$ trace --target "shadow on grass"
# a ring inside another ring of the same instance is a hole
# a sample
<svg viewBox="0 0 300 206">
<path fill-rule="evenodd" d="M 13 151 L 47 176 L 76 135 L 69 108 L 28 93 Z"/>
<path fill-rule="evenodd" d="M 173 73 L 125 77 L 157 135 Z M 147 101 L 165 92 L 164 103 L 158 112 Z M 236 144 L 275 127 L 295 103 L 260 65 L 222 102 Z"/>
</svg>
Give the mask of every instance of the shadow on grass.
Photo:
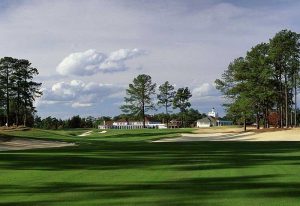
<svg viewBox="0 0 300 206">
<path fill-rule="evenodd" d="M 288 164 L 300 164 L 300 143 L 291 142 L 203 142 L 181 143 L 158 143 L 136 142 L 119 143 L 101 142 L 97 144 L 82 144 L 77 147 L 72 147 L 18 151 L 0 152 L 0 158 L 1 168 L 6 169 L 22 170 L 26 169 L 45 170 L 71 170 L 75 169 L 102 170 L 140 168 L 159 167 L 166 167 L 173 170 L 203 170 L 224 169 L 250 167 L 258 165 L 277 164 L 279 161 Z M 298 152 L 293 155 L 286 155 L 284 154 L 292 152 Z"/>
<path fill-rule="evenodd" d="M 45 200 L 42 205 L 52 204 L 56 203 L 55 197 L 61 193 L 76 194 L 73 198 L 66 198 L 63 202 L 73 203 L 79 201 L 89 201 L 91 196 L 87 194 L 93 194 L 93 198 L 100 203 L 108 201 L 115 200 L 114 204 L 122 204 L 128 198 L 146 197 L 141 203 L 146 203 L 158 205 L 207 205 L 204 200 L 205 197 L 214 198 L 218 197 L 225 192 L 244 191 L 249 191 L 249 198 L 258 197 L 282 198 L 283 197 L 296 198 L 300 196 L 300 183 L 294 183 L 272 182 L 272 178 L 277 178 L 281 175 L 252 175 L 254 176 L 220 177 L 190 178 L 177 181 L 172 181 L 152 182 L 136 184 L 105 184 L 65 183 L 63 182 L 49 183 L 42 186 L 18 185 L 1 185 L 0 196 L 15 195 L 19 193 L 23 195 L 33 195 L 40 196 L 44 194 L 49 194 L 54 200 Z M 39 205 L 42 201 L 33 202 L 35 201 L 25 202 L 20 201 L 9 204 L 0 204 L 1 205 Z M 231 200 L 236 197 L 230 196 Z M 139 201 L 137 198 L 135 201 Z"/>
<path fill-rule="evenodd" d="M 0 159 L 1 169 L 17 171 L 28 170 L 44 171 L 95 170 L 104 171 L 130 169 L 138 169 L 141 174 L 145 171 L 166 170 L 170 172 L 170 176 L 159 181 L 152 179 L 117 182 L 112 181 L 106 184 L 101 184 L 95 179 L 95 183 L 69 182 L 43 182 L 39 185 L 23 185 L 16 183 L 0 183 L 0 205 L 64 205 L 60 202 L 56 202 L 55 195 L 65 194 L 62 202 L 73 203 L 77 201 L 87 202 L 91 200 L 107 204 L 112 201 L 115 205 L 120 205 L 127 201 L 132 201 L 136 204 L 151 205 L 208 205 L 206 200 L 217 198 L 222 199 L 224 194 L 229 199 L 237 198 L 230 192 L 245 191 L 249 199 L 261 198 L 298 198 L 300 194 L 300 183 L 291 181 L 280 181 L 281 178 L 286 178 L 292 173 L 294 166 L 300 164 L 300 143 L 296 142 L 206 142 L 172 143 L 122 142 L 100 142 L 96 144 L 82 142 L 78 147 L 73 147 L 20 151 L 0 152 Z M 265 174 L 226 176 L 226 170 L 235 169 L 244 169 L 269 165 L 275 168 L 282 165 L 290 165 L 291 171 L 276 172 L 276 171 Z M 18 196 L 26 195 L 38 197 L 36 201 L 30 199 L 25 201 L 21 198 L 17 201 L 1 203 L 1 197 Z M 221 176 L 205 177 L 198 176 L 190 177 L 183 174 L 199 174 L 198 171 L 211 172 L 218 174 L 218 170 L 225 170 Z M 173 181 L 167 179 L 172 176 L 172 172 L 184 175 Z"/>
<path fill-rule="evenodd" d="M 159 139 L 163 137 L 170 136 L 180 136 L 181 133 L 191 133 L 192 131 L 193 130 L 189 130 L 173 129 L 175 130 L 170 129 L 166 130 L 150 129 L 143 129 L 141 130 L 109 130 L 108 133 L 95 137 L 101 138 L 105 138 L 106 140 L 113 139 L 122 139 L 122 141 L 131 140 L 129 139 L 134 138 L 136 140 L 150 140 L 148 139 L 154 140 Z"/>
</svg>

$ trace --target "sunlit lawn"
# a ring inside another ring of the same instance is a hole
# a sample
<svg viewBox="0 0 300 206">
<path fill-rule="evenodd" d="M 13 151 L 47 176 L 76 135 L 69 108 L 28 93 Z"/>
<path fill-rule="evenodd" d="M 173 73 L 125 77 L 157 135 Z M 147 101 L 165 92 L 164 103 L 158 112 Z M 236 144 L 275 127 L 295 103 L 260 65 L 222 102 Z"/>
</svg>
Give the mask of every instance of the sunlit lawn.
<svg viewBox="0 0 300 206">
<path fill-rule="evenodd" d="M 100 134 L 95 130 L 91 136 L 79 137 L 77 135 L 89 130 L 67 130 L 57 131 L 35 130 L 23 132 L 7 132 L 1 136 L 19 136 L 76 142 L 77 146 L 73 147 L 19 151 L 0 151 L 0 205 L 122 205 L 243 205 L 275 205 L 300 205 L 300 143 L 278 142 L 205 142 L 173 143 L 150 143 L 151 139 L 176 136 L 182 132 L 189 132 L 193 130 L 111 130 L 104 134 Z"/>
</svg>

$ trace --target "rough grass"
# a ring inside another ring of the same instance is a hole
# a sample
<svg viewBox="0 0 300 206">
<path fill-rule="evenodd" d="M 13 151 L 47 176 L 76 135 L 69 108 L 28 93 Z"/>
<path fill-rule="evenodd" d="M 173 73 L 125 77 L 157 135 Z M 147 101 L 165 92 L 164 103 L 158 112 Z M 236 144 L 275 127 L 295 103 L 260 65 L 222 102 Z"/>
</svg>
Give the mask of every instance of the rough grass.
<svg viewBox="0 0 300 206">
<path fill-rule="evenodd" d="M 24 206 L 29 205 L 168 205 L 223 205 L 227 206 L 238 205 L 248 206 L 259 205 L 299 205 L 300 195 L 300 142 L 193 142 L 187 143 L 150 143 L 149 140 L 164 137 L 177 136 L 183 130 L 114 130 L 104 134 L 99 134 L 95 130 L 91 136 L 81 137 L 75 136 L 89 130 L 66 130 L 60 131 L 32 130 L 24 132 L 11 132 L 1 133 L 2 137 L 13 136 L 60 140 L 76 142 L 79 146 L 73 147 L 19 151 L 0 152 L 0 205 Z"/>
</svg>

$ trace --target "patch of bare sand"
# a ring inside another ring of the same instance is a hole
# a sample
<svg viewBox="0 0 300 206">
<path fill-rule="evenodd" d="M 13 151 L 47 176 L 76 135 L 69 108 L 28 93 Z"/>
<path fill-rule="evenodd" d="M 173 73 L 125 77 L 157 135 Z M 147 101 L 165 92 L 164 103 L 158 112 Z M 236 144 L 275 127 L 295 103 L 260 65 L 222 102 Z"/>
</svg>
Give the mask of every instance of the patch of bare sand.
<svg viewBox="0 0 300 206">
<path fill-rule="evenodd" d="M 207 130 L 208 131 L 200 133 L 198 130 L 196 134 L 182 134 L 181 137 L 175 138 L 168 138 L 155 141 L 153 142 L 179 142 L 202 141 L 300 141 L 300 128 L 295 128 L 293 129 L 273 129 L 251 130 L 247 132 L 240 132 L 236 131 L 232 132 L 225 132 L 221 130 L 217 130 L 223 132 L 215 132 Z"/>
<path fill-rule="evenodd" d="M 209 128 L 200 128 L 194 131 L 194 133 L 200 134 L 204 134 L 219 133 L 238 133 L 243 132 L 243 128 L 241 127 L 211 127 Z"/>
<path fill-rule="evenodd" d="M 17 150 L 35 149 L 40 148 L 51 148 L 60 147 L 71 146 L 75 146 L 75 144 L 73 143 L 62 142 L 54 141 L 37 140 L 31 139 L 11 138 L 7 139 L 0 139 L 0 151 Z"/>
<path fill-rule="evenodd" d="M 279 130 L 269 131 L 261 132 L 257 132 L 251 137 L 251 141 L 300 141 L 300 128 L 294 128 L 292 129 Z"/>
<path fill-rule="evenodd" d="M 77 136 L 82 136 L 80 137 L 84 136 L 88 136 L 91 135 L 92 131 L 89 131 L 85 132 Z"/>
</svg>

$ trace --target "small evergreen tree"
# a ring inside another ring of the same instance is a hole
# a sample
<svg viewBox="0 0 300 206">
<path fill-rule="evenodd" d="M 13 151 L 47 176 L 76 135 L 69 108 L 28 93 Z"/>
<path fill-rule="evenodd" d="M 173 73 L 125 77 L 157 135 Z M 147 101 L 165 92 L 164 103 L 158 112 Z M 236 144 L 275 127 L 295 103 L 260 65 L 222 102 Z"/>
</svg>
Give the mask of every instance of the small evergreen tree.
<svg viewBox="0 0 300 206">
<path fill-rule="evenodd" d="M 171 107 L 173 102 L 174 98 L 176 92 L 174 90 L 174 86 L 172 85 L 167 81 L 165 83 L 159 86 L 159 94 L 157 95 L 158 103 L 159 106 L 163 106 L 165 109 L 166 119 L 167 123 L 167 127 L 168 127 L 169 117 L 169 112 L 168 108 Z"/>
<path fill-rule="evenodd" d="M 188 87 L 184 87 L 186 88 L 179 88 L 177 91 L 173 101 L 173 107 L 174 109 L 178 108 L 180 110 L 181 116 L 181 125 L 187 126 L 185 124 L 184 118 L 188 107 L 189 108 L 191 106 L 191 102 L 190 104 L 189 100 L 192 96 L 192 95 Z"/>
</svg>

